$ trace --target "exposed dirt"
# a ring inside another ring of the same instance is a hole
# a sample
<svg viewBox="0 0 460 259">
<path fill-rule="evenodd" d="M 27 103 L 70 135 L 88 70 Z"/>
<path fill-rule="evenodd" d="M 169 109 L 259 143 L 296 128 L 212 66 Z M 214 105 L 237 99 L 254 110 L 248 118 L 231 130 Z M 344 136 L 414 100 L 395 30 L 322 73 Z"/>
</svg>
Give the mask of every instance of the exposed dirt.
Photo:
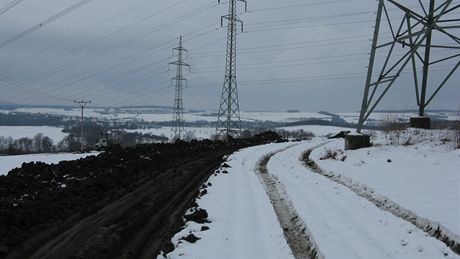
<svg viewBox="0 0 460 259">
<path fill-rule="evenodd" d="M 317 246 L 305 223 L 301 220 L 286 193 L 283 186 L 276 177 L 270 175 L 267 169 L 267 164 L 272 156 L 287 149 L 286 148 L 274 153 L 266 156 L 259 162 L 258 167 L 259 175 L 264 185 L 267 195 L 268 195 L 276 213 L 278 220 L 282 228 L 287 241 L 295 258 L 300 259 L 315 258 L 324 258 Z"/>
<path fill-rule="evenodd" d="M 0 258 L 154 258 L 162 250 L 166 251 L 171 250 L 170 238 L 180 230 L 186 210 L 192 206 L 193 201 L 199 194 L 200 187 L 223 161 L 223 157 L 241 148 L 281 140 L 276 134 L 266 133 L 247 140 L 231 140 L 227 142 L 196 141 L 191 143 L 144 145 L 126 149 L 114 148 L 98 156 L 70 162 L 62 162 L 57 165 L 48 165 L 41 163 L 24 164 L 22 168 L 13 170 L 6 176 L 0 177 Z M 198 220 L 203 219 L 203 211 L 194 216 Z"/>
</svg>

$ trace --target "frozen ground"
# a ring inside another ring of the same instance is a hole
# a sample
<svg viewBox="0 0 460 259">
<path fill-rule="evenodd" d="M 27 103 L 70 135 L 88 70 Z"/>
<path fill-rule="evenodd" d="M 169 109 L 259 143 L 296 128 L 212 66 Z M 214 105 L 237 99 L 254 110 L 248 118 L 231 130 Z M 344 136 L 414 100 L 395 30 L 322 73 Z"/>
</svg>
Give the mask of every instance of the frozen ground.
<svg viewBox="0 0 460 259">
<path fill-rule="evenodd" d="M 0 136 L 7 138 L 10 137 L 15 140 L 21 138 L 25 137 L 30 138 L 34 137 L 36 134 L 41 133 L 45 136 L 47 136 L 52 139 L 55 144 L 60 141 L 68 135 L 62 132 L 62 128 L 46 126 L 0 126 Z"/>
<path fill-rule="evenodd" d="M 210 178 L 212 186 L 207 188 L 208 193 L 197 201 L 200 207 L 207 210 L 211 223 L 205 224 L 211 228 L 206 231 L 200 231 L 202 225 L 188 222 L 184 230 L 175 235 L 172 241 L 178 247 L 168 255 L 168 258 L 221 259 L 241 258 L 288 259 L 293 257 L 277 219 L 273 208 L 263 187 L 255 172 L 257 164 L 260 158 L 268 153 L 272 152 L 291 144 L 287 144 L 273 144 L 245 149 L 230 156 L 227 163 L 231 168 L 222 168 L 229 173 L 220 173 Z M 179 242 L 180 238 L 187 236 L 191 232 L 201 239 L 193 244 L 183 240 Z"/>
<path fill-rule="evenodd" d="M 320 251 L 326 258 L 437 258 L 459 258 L 443 243 L 429 236 L 424 232 L 408 222 L 380 209 L 367 200 L 356 195 L 353 191 L 322 176 L 307 170 L 299 158 L 305 150 L 313 147 L 323 141 L 314 142 L 299 145 L 274 155 L 268 164 L 268 171 L 279 179 L 284 186 L 287 194 L 292 201 L 293 205 L 313 236 Z M 421 190 L 413 189 L 414 194 Z"/>
<path fill-rule="evenodd" d="M 99 152 L 94 152 L 92 153 L 86 153 L 82 154 L 74 153 L 45 154 L 20 155 L 14 156 L 0 156 L 0 175 L 5 175 L 11 170 L 22 165 L 22 163 L 36 162 L 40 161 L 48 164 L 57 163 L 61 161 L 75 160 L 86 157 L 92 155 L 97 155 Z"/>
</svg>

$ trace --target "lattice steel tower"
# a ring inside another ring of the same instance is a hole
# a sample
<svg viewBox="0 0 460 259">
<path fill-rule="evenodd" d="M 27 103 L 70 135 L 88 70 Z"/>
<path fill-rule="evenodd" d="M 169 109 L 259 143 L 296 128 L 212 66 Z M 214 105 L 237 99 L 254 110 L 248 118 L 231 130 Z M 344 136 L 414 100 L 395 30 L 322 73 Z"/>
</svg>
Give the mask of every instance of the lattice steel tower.
<svg viewBox="0 0 460 259">
<path fill-rule="evenodd" d="M 415 98 L 419 107 L 419 118 L 425 119 L 425 109 L 453 75 L 460 65 L 460 37 L 458 33 L 460 19 L 455 11 L 460 9 L 460 5 L 451 0 L 410 1 L 416 5 L 407 6 L 407 1 L 379 0 L 374 35 L 361 111 L 357 131 L 360 132 L 365 122 L 402 73 L 407 66 L 412 66 L 411 72 L 415 88 Z M 433 65 L 448 62 L 453 62 L 444 66 L 448 68 L 447 73 L 434 85 L 428 81 L 430 69 Z M 379 60 L 377 54 L 384 54 L 384 60 Z M 390 41 L 383 36 L 385 34 L 391 34 Z M 431 87 L 431 94 L 427 95 Z M 386 26 L 386 32 L 382 31 Z"/>
<path fill-rule="evenodd" d="M 216 132 L 219 137 L 225 136 L 226 138 L 230 137 L 239 137 L 241 130 L 241 122 L 240 117 L 238 93 L 236 77 L 236 47 L 237 25 L 241 23 L 241 29 L 243 32 L 243 23 L 237 16 L 237 2 L 240 1 L 245 3 L 245 10 L 247 10 L 247 2 L 244 0 L 229 0 L 229 14 L 221 17 L 221 27 L 225 18 L 228 22 L 227 42 L 225 76 L 217 122 Z"/>
<path fill-rule="evenodd" d="M 187 83 L 187 81 L 183 75 L 183 67 L 190 67 L 190 65 L 184 62 L 184 53 L 188 53 L 188 50 L 183 47 L 182 38 L 180 35 L 179 46 L 173 49 L 173 56 L 177 56 L 177 60 L 168 64 L 171 65 L 175 65 L 177 69 L 176 70 L 176 76 L 171 79 L 171 85 L 174 80 L 175 82 L 175 95 L 174 102 L 173 121 L 174 125 L 172 129 L 171 136 L 172 141 L 183 138 L 185 119 L 184 121 L 183 100 L 183 82 Z"/>
</svg>

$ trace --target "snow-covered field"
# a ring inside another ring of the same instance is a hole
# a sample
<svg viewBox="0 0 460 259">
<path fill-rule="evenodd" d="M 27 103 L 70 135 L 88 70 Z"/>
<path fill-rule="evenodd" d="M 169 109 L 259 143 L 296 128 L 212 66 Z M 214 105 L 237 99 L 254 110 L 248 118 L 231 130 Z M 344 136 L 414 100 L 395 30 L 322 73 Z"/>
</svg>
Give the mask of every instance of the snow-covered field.
<svg viewBox="0 0 460 259">
<path fill-rule="evenodd" d="M 400 143 L 404 143 L 410 136 L 415 144 L 409 145 L 393 145 L 389 142 L 395 142 L 395 135 L 385 137 L 385 134 L 379 132 L 373 141 L 375 146 L 370 148 L 351 151 L 343 151 L 344 144 L 342 140 L 336 140 L 323 147 L 318 148 L 313 151 L 311 158 L 324 170 L 338 176 L 349 177 L 356 185 L 364 185 L 373 189 L 377 193 L 386 197 L 423 218 L 439 223 L 460 237 L 460 149 L 454 150 L 451 142 L 445 142 L 441 139 L 446 139 L 452 134 L 447 131 L 435 131 L 411 130 L 401 136 Z M 320 160 L 328 150 L 333 151 L 339 151 L 337 160 L 331 159 Z M 344 161 L 340 160 L 345 157 Z"/>
<path fill-rule="evenodd" d="M 0 126 L 0 136 L 7 138 L 10 137 L 15 140 L 21 138 L 25 137 L 29 138 L 33 138 L 36 134 L 41 133 L 45 136 L 47 136 L 52 139 L 54 143 L 61 141 L 68 134 L 62 132 L 63 128 L 44 126 Z"/>
<path fill-rule="evenodd" d="M 37 162 L 42 162 L 50 164 L 55 164 L 61 161 L 66 161 L 75 160 L 89 156 L 98 154 L 98 152 L 93 152 L 91 153 L 82 153 L 84 154 L 76 153 L 70 153 L 48 154 L 38 154 L 28 155 L 6 156 L 0 156 L 0 175 L 5 175 L 11 170 L 22 165 L 22 163 Z"/>
</svg>

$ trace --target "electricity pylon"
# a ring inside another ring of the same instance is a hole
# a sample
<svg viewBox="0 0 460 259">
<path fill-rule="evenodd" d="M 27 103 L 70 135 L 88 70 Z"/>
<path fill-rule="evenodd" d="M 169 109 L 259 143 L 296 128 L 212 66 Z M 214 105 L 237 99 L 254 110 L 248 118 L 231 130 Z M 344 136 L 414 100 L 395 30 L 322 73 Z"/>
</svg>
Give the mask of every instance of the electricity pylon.
<svg viewBox="0 0 460 259">
<path fill-rule="evenodd" d="M 453 11 L 459 9 L 460 5 L 453 4 L 454 0 L 448 0 L 411 1 L 412 4 L 418 2 L 417 6 L 408 7 L 407 4 L 391 0 L 379 0 L 377 15 L 371 52 L 361 111 L 357 131 L 361 132 L 364 123 L 396 81 L 406 67 L 411 64 L 416 100 L 419 107 L 419 116 L 424 118 L 426 108 L 455 72 L 460 64 L 460 39 L 458 32 L 460 20 Z M 430 66 L 454 60 L 453 64 L 447 64 L 449 71 L 440 82 L 433 86 L 431 95 L 427 95 L 430 84 L 429 79 Z M 386 52 L 385 59 L 380 62 L 376 62 L 376 54 Z M 385 32 L 381 32 L 383 26 L 387 27 L 387 33 L 391 35 L 391 39 L 387 40 L 382 37 Z M 401 18 L 393 18 L 396 14 Z M 449 50 L 457 53 L 448 53 Z M 394 9 L 396 13 L 391 13 Z"/>
<path fill-rule="evenodd" d="M 80 142 L 80 151 L 83 152 L 84 150 L 84 143 L 83 139 L 84 133 L 83 135 L 84 128 L 83 130 L 84 116 L 84 108 L 86 105 L 91 103 L 91 100 L 87 101 L 82 101 L 84 100 L 78 101 L 74 100 L 74 104 L 75 103 L 79 105 L 80 105 L 81 109 L 81 121 Z"/>
<path fill-rule="evenodd" d="M 183 84 L 184 80 L 187 84 L 187 80 L 183 76 L 183 67 L 189 67 L 191 66 L 183 61 L 184 57 L 184 53 L 188 53 L 188 50 L 183 47 L 182 38 L 180 35 L 179 46 L 173 49 L 173 56 L 177 56 L 177 60 L 168 64 L 171 65 L 175 65 L 177 69 L 176 72 L 176 76 L 172 78 L 171 84 L 175 80 L 175 96 L 174 101 L 173 122 L 174 124 L 172 130 L 171 139 L 172 141 L 180 139 L 183 137 L 184 129 L 184 124 L 183 97 Z"/>
<path fill-rule="evenodd" d="M 241 131 L 241 123 L 239 107 L 239 101 L 236 77 L 236 47 L 237 25 L 241 23 L 241 29 L 243 32 L 243 23 L 237 16 L 237 2 L 240 1 L 245 3 L 245 10 L 247 10 L 247 2 L 244 0 L 229 0 L 229 13 L 226 15 L 221 17 L 221 27 L 225 18 L 228 22 L 227 42 L 226 59 L 225 76 L 221 98 L 216 129 L 216 133 L 220 137 L 238 137 Z"/>
</svg>

